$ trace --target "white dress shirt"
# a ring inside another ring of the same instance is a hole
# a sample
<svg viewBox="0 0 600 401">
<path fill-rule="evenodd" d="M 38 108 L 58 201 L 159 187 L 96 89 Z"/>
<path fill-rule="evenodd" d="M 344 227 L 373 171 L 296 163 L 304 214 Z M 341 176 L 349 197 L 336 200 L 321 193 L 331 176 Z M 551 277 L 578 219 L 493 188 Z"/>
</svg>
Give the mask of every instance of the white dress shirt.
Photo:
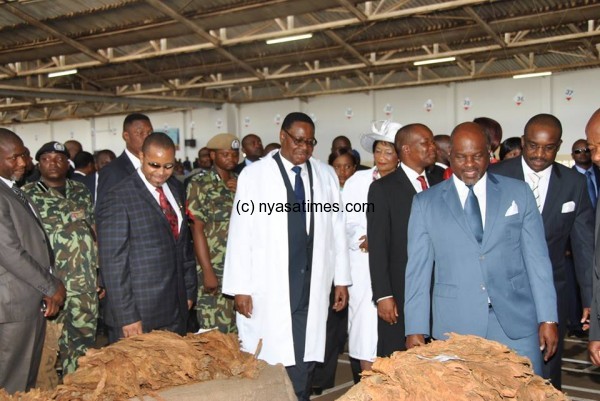
<svg viewBox="0 0 600 401">
<path fill-rule="evenodd" d="M 161 186 L 169 203 L 175 212 L 177 216 L 178 220 L 178 227 L 181 227 L 182 221 L 182 216 L 180 206 L 178 202 L 177 202 L 168 185 L 166 183 Z M 137 172 L 151 194 L 160 206 L 159 194 L 155 186 L 148 182 L 146 178 L 140 169 L 138 169 Z"/>
<path fill-rule="evenodd" d="M 482 224 L 485 229 L 486 203 L 487 173 L 486 172 L 473 187 L 473 190 L 477 198 L 482 218 Z M 464 208 L 469 191 L 469 189 L 466 184 L 462 181 L 454 174 L 453 174 L 452 178 L 458 193 L 459 199 L 464 210 Z"/>
<path fill-rule="evenodd" d="M 543 210 L 549 185 L 549 182 L 552 170 L 552 165 L 541 171 L 536 173 L 529 167 L 523 158 L 521 158 L 524 176 L 525 181 L 532 189 L 534 184 L 531 178 L 531 174 L 537 174 L 540 178 L 538 185 L 539 201 L 539 208 L 540 214 Z"/>
<path fill-rule="evenodd" d="M 405 163 L 400 163 L 400 166 L 406 174 L 409 180 L 415 189 L 417 193 L 419 193 L 423 191 L 421 183 L 418 179 L 419 176 L 423 176 L 425 179 L 428 189 L 430 186 L 426 176 L 425 171 L 424 171 L 420 174 L 419 174 L 411 168 L 404 164 Z"/>
</svg>

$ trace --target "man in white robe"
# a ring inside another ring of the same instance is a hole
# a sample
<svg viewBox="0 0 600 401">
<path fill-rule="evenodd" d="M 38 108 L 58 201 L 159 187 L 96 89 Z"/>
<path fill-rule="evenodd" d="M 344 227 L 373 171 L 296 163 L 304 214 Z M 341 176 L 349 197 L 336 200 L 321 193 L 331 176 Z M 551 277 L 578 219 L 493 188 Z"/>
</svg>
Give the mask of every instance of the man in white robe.
<svg viewBox="0 0 600 401">
<path fill-rule="evenodd" d="M 316 141 L 314 137 L 314 122 L 304 113 L 291 113 L 284 119 L 280 133 L 281 151 L 275 151 L 244 169 L 239 177 L 230 224 L 223 282 L 223 293 L 235 296 L 238 329 L 243 351 L 254 353 L 262 339 L 262 345 L 258 357 L 272 364 L 281 363 L 285 365 L 299 400 L 308 400 L 310 395 L 311 378 L 315 362 L 322 362 L 324 358 L 327 312 L 332 281 L 335 285 L 335 310 L 346 308 L 348 296 L 347 286 L 351 284 L 346 240 L 344 235 L 345 225 L 337 177 L 331 167 L 311 157 Z M 298 249 L 296 239 L 307 245 Z"/>
</svg>

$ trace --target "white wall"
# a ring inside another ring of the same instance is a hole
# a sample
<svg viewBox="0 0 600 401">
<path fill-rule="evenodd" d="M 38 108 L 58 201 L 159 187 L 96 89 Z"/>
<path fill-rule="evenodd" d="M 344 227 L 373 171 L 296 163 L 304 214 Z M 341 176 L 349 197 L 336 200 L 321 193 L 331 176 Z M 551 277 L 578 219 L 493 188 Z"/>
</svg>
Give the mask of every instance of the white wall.
<svg viewBox="0 0 600 401">
<path fill-rule="evenodd" d="M 372 157 L 358 145 L 361 134 L 368 132 L 372 121 L 389 118 L 404 124 L 417 122 L 427 124 L 435 134 L 449 133 L 456 124 L 481 116 L 491 117 L 499 121 L 504 131 L 504 138 L 521 135 L 526 121 L 537 113 L 552 113 L 560 119 L 563 125 L 563 144 L 558 159 L 570 159 L 570 151 L 573 141 L 584 137 L 584 128 L 590 115 L 600 106 L 597 87 L 600 80 L 600 68 L 553 74 L 549 77 L 516 80 L 506 79 L 478 81 L 360 93 L 316 97 L 303 101 L 296 99 L 236 105 L 225 104 L 221 109 L 206 108 L 164 113 L 148 113 L 155 130 L 161 130 L 166 126 L 180 128 L 180 148 L 176 157 L 195 159 L 198 150 L 214 135 L 223 132 L 236 133 L 240 138 L 249 133 L 257 133 L 265 143 L 277 142 L 281 122 L 288 112 L 303 111 L 316 119 L 316 136 L 319 142 L 314 155 L 326 161 L 332 139 L 338 135 L 347 135 L 360 152 L 364 163 L 370 163 Z M 124 115 L 89 119 L 15 125 L 8 127 L 18 133 L 33 153 L 44 143 L 51 140 L 65 141 L 72 138 L 80 141 L 86 150 L 92 151 L 108 148 L 120 154 L 125 146 L 121 136 Z M 183 141 L 192 137 L 198 142 L 196 148 L 186 148 Z M 521 94 L 524 100 L 518 106 L 514 98 Z M 571 100 L 567 100 L 565 92 L 569 89 L 573 91 Z M 471 103 L 468 109 L 464 108 L 464 98 L 469 98 Z M 428 111 L 425 105 L 429 100 L 432 106 Z"/>
</svg>

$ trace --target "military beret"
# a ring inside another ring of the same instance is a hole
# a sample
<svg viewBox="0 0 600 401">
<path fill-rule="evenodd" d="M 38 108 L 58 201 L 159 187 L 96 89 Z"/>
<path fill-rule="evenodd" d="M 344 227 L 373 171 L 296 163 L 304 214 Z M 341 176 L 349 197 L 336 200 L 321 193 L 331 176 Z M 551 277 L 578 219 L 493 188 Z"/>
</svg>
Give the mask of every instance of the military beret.
<svg viewBox="0 0 600 401">
<path fill-rule="evenodd" d="M 209 140 L 206 146 L 208 149 L 215 150 L 240 150 L 240 142 L 238 138 L 234 135 L 229 133 L 222 133 L 216 135 Z"/>
<path fill-rule="evenodd" d="M 39 161 L 42 154 L 48 153 L 59 153 L 64 154 L 69 159 L 69 154 L 65 146 L 61 143 L 54 141 L 45 144 L 38 150 L 35 156 L 35 161 Z"/>
</svg>

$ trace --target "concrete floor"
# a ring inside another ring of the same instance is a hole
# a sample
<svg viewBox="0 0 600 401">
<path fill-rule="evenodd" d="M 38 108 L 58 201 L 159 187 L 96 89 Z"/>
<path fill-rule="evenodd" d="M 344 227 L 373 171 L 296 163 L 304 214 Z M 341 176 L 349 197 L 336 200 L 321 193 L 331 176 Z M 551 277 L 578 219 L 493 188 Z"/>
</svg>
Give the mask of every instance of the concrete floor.
<svg viewBox="0 0 600 401">
<path fill-rule="evenodd" d="M 592 365 L 587 357 L 587 339 L 581 339 L 574 337 L 567 337 L 565 343 L 565 350 L 563 356 L 563 365 L 562 369 L 563 391 L 574 401 L 600 401 L 600 368 Z M 313 396 L 310 400 L 321 401 L 331 401 L 335 400 L 345 393 L 353 384 L 350 366 L 346 355 L 340 355 L 336 377 L 335 387 L 331 389 L 325 390 L 321 396 Z"/>
</svg>

